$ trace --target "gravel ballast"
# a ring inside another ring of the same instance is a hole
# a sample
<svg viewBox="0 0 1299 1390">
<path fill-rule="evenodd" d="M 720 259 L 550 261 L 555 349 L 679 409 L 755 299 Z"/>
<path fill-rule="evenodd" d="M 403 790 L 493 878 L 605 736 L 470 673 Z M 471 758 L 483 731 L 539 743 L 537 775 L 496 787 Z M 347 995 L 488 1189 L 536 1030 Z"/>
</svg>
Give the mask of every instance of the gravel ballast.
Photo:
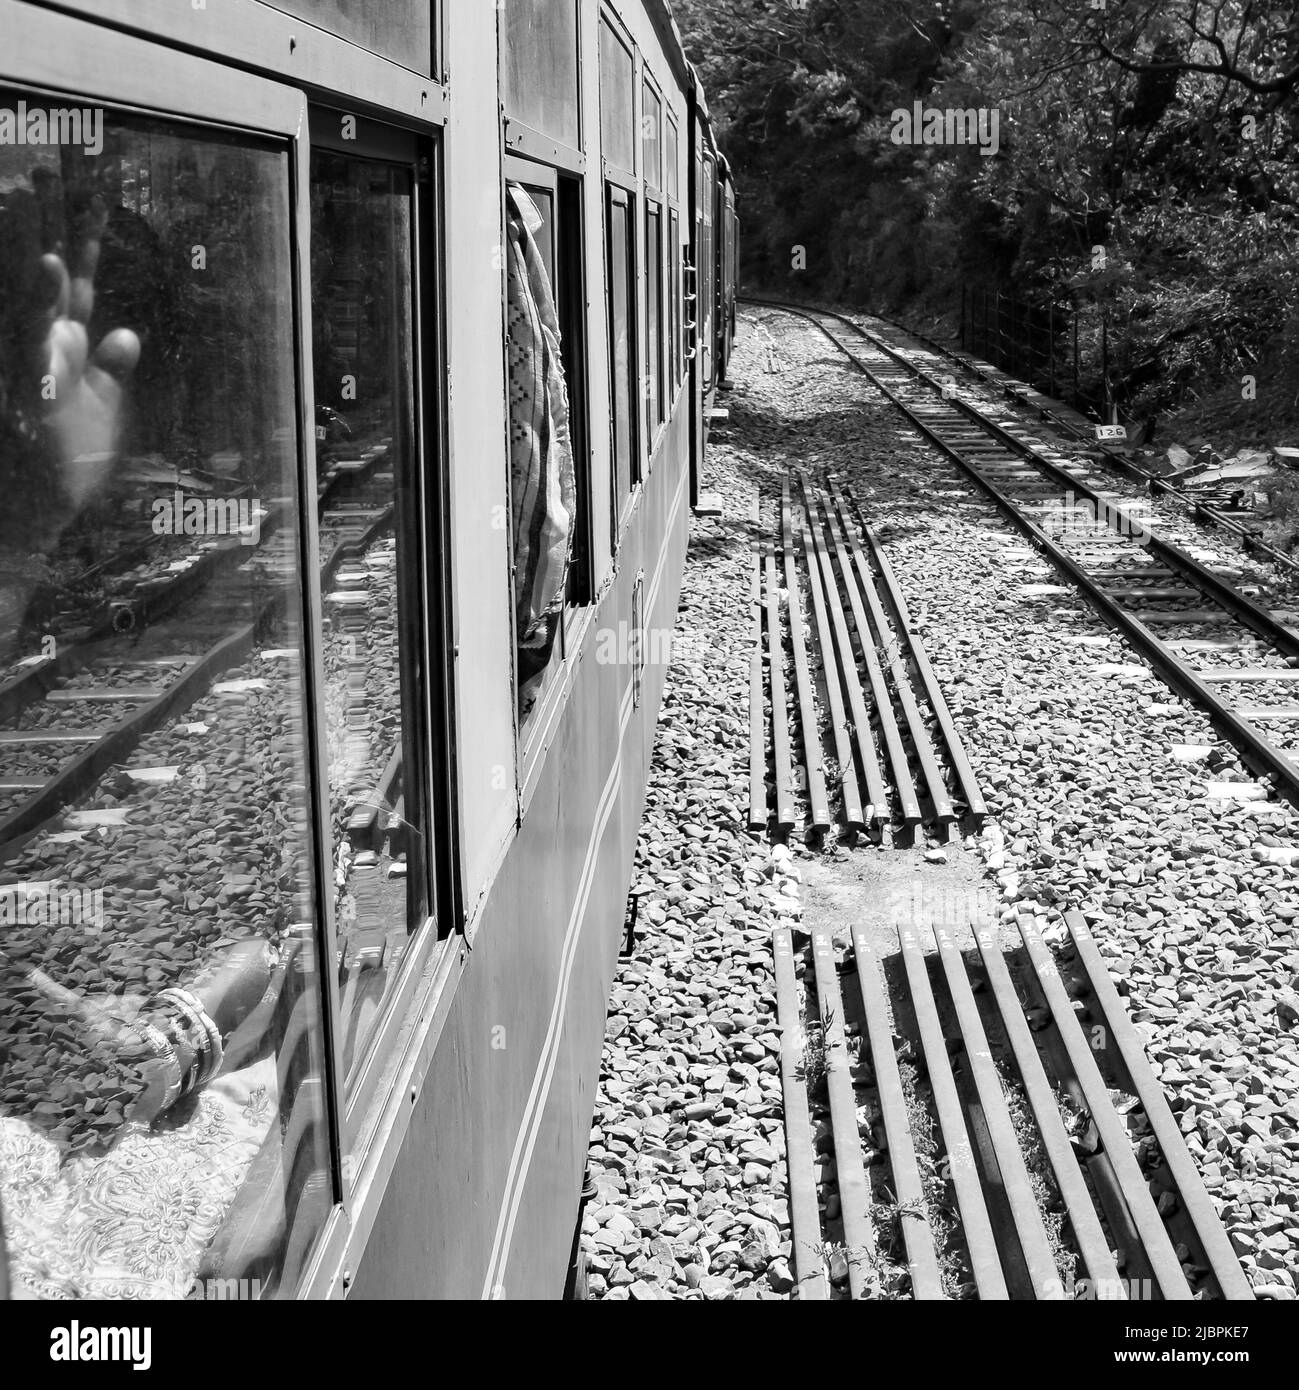
<svg viewBox="0 0 1299 1390">
<path fill-rule="evenodd" d="M 750 502 L 758 487 L 766 536 L 786 468 L 828 468 L 853 491 L 881 538 L 990 805 L 987 832 L 952 851 L 976 862 L 1010 914 L 1028 910 L 1049 927 L 1065 911 L 1082 911 L 1126 1000 L 1203 1178 L 1257 1294 L 1293 1300 L 1299 1275 L 1299 1055 L 1296 977 L 1299 972 L 1299 818 L 1244 771 L 1234 750 L 1074 593 L 1035 593 L 1032 585 L 1063 584 L 1010 526 L 811 325 L 771 310 L 745 311 L 734 362 L 728 438 L 711 445 L 708 486 L 723 496 L 723 518 L 695 521 L 637 868 L 641 934 L 615 985 L 590 1159 L 600 1195 L 587 1209 L 584 1244 L 593 1257 L 593 1294 L 606 1297 L 787 1297 L 789 1244 L 769 941 L 773 926 L 800 921 L 799 865 L 822 873 L 842 857 L 860 865 L 898 852 L 869 841 L 809 847 L 791 836 L 792 859 L 775 861 L 764 837 L 746 832 Z M 1206 530 L 1196 544 L 1213 563 L 1240 565 L 1232 544 Z"/>
</svg>

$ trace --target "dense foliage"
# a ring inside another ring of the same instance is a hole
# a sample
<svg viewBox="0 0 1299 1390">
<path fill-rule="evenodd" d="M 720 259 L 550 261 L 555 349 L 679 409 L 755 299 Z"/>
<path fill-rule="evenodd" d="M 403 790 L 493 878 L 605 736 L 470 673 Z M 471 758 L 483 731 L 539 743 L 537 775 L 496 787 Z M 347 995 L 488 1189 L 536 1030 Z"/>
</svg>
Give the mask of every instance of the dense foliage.
<svg viewBox="0 0 1299 1390">
<path fill-rule="evenodd" d="M 1112 394 L 1127 414 L 1148 419 L 1193 395 L 1225 391 L 1239 401 L 1245 373 L 1257 376 L 1259 416 L 1284 417 L 1299 390 L 1299 19 L 1292 1 L 1200 0 L 674 0 L 688 50 L 699 66 L 743 199 L 746 281 L 907 314 L 958 313 L 963 291 L 989 286 L 1029 303 L 1077 306 L 1084 377 L 1097 384 L 1102 321 L 1108 329 Z M 894 113 L 917 103 L 924 108 L 981 109 L 997 115 L 995 155 L 966 144 L 896 144 Z"/>
</svg>

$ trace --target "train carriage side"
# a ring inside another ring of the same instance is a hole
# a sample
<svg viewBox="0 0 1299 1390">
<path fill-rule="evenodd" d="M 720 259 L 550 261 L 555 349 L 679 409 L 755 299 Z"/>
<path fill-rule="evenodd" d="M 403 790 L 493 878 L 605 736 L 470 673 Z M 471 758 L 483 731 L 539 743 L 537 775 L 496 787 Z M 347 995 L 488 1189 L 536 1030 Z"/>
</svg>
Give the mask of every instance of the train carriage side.
<svg viewBox="0 0 1299 1390">
<path fill-rule="evenodd" d="M 718 154 L 704 92 L 696 74 L 694 78 L 691 120 L 691 231 L 690 272 L 686 296 L 689 312 L 691 385 L 694 408 L 692 449 L 691 506 L 699 507 L 702 465 L 708 432 L 709 415 L 714 406 L 717 385 L 718 339 L 717 288 L 718 284 Z"/>
<path fill-rule="evenodd" d="M 0 885 L 36 879 L 45 863 L 108 874 L 105 920 L 63 981 L 23 964 L 24 936 L 7 937 L 5 971 L 26 971 L 17 1018 L 58 1007 L 105 1035 L 99 989 L 140 995 L 161 1079 L 128 1113 L 172 1122 L 132 1136 L 134 1172 L 204 1172 L 203 1227 L 189 1230 L 164 1275 L 133 1249 L 74 1268 L 57 1232 L 6 1226 L 9 1273 L 20 1294 L 45 1288 L 33 1270 L 66 1268 L 66 1293 L 125 1284 L 153 1298 L 235 1283 L 259 1297 L 557 1297 L 564 1291 L 613 980 L 716 366 L 716 154 L 699 90 L 664 0 L 510 0 L 498 5 L 399 0 L 344 16 L 303 1 L 0 0 L 0 104 L 32 111 L 54 91 L 69 110 L 101 113 L 103 141 L 75 151 L 0 150 L 2 296 L 46 253 L 79 257 L 97 279 L 92 337 L 114 365 L 123 467 L 76 478 L 66 497 L 93 500 L 94 538 L 116 534 L 134 555 L 163 481 L 176 480 L 261 524 L 203 546 L 171 533 L 141 603 L 119 604 L 101 637 L 125 666 L 143 640 L 165 692 L 142 711 L 141 754 L 122 767 L 122 740 L 80 761 L 81 798 L 51 817 L 49 788 L 0 822 Z M 64 1078 L 81 1119 L 0 1112 L 4 1142 L 42 1147 L 97 1125 L 93 1164 L 110 1187 L 123 1104 L 79 1106 L 83 1069 Z M 196 603 L 214 574 L 248 621 L 230 633 Z M 65 418 L 35 405 L 17 433 L 56 454 Z M 43 638 L 2 630 L 3 655 L 28 670 Z M 39 695 L 74 662 L 60 652 L 31 689 Z M 217 1160 L 202 1146 L 212 1125 L 235 1126 Z M 0 1220 L 23 1203 L 0 1171 Z M 93 530 L 74 516 L 58 523 L 86 544 Z M 40 511 L 16 481 L 8 504 Z"/>
<path fill-rule="evenodd" d="M 736 304 L 738 271 L 739 230 L 734 176 L 729 162 L 723 158 L 719 163 L 719 173 L 717 223 L 720 228 L 718 259 L 718 384 L 725 382 L 737 329 Z"/>
</svg>

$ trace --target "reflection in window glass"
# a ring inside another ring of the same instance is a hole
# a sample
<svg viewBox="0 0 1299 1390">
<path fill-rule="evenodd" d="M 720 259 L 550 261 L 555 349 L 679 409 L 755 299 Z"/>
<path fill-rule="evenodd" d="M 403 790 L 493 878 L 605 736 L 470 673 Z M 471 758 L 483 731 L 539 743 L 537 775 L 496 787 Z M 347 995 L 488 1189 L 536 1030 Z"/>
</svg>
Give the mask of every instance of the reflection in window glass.
<svg viewBox="0 0 1299 1390">
<path fill-rule="evenodd" d="M 634 70 L 632 53 L 617 36 L 607 21 L 602 20 L 600 28 L 600 84 L 601 134 L 604 158 L 628 173 L 634 172 L 635 145 Z"/>
<path fill-rule="evenodd" d="M 580 147 L 577 0 L 504 0 L 503 55 L 504 114 L 575 148 Z"/>
<path fill-rule="evenodd" d="M 288 156 L 283 147 L 103 113 L 93 144 L 0 146 L 0 877 L 0 1196 L 12 1278 L 19 1296 L 164 1298 L 204 1292 L 215 1279 L 241 1279 L 244 1297 L 291 1291 L 330 1204 L 305 731 Z"/>
<path fill-rule="evenodd" d="M 430 0 L 268 0 L 276 7 L 426 76 L 432 76 L 433 38 L 433 6 Z"/>
<path fill-rule="evenodd" d="M 662 116 L 662 102 L 647 82 L 643 87 L 642 130 L 642 147 L 643 175 L 647 188 L 658 191 L 662 185 L 661 173 L 662 151 L 661 142 Z"/>
<path fill-rule="evenodd" d="M 669 269 L 668 291 L 670 308 L 670 336 L 671 350 L 668 377 L 670 394 L 675 395 L 675 386 L 681 379 L 683 364 L 682 323 L 682 275 L 679 215 L 674 209 L 669 215 L 668 261 Z"/>
<path fill-rule="evenodd" d="M 608 275 L 613 419 L 613 464 L 615 541 L 622 508 L 637 478 L 633 407 L 636 397 L 635 380 L 636 372 L 632 312 L 635 296 L 633 232 L 628 196 L 621 190 L 609 185 L 607 192 Z"/>
<path fill-rule="evenodd" d="M 646 217 L 646 371 L 644 396 L 648 440 L 652 441 L 655 426 L 664 419 L 663 356 L 661 303 L 662 285 L 662 212 L 657 205 L 649 205 Z"/>
<path fill-rule="evenodd" d="M 407 170 L 317 150 L 313 156 L 311 269 L 318 476 L 330 495 L 322 541 L 326 732 L 333 831 L 343 1062 L 349 1076 L 362 1058 L 424 907 L 418 851 L 409 825 L 421 819 L 407 801 L 419 789 L 405 784 L 403 726 L 414 697 L 399 650 L 400 632 L 410 629 L 407 596 L 419 586 L 399 582 L 415 562 L 408 539 L 417 509 L 413 482 L 411 176 Z"/>
<path fill-rule="evenodd" d="M 669 198 L 677 198 L 679 194 L 679 140 L 677 128 L 674 122 L 669 118 L 665 127 L 665 146 L 666 190 Z"/>
<path fill-rule="evenodd" d="M 538 712 L 549 675 L 564 659 L 563 615 L 576 518 L 576 483 L 568 395 L 554 277 L 556 261 L 554 197 L 550 190 L 508 184 L 507 344 L 510 474 L 519 727 L 525 728 Z"/>
</svg>

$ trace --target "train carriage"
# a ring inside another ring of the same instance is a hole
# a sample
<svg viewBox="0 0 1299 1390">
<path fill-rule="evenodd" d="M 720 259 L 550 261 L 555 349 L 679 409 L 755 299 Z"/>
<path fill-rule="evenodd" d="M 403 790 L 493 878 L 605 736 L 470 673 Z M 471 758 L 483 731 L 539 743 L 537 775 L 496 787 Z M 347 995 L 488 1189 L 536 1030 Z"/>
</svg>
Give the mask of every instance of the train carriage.
<svg viewBox="0 0 1299 1390">
<path fill-rule="evenodd" d="M 665 0 L 388 0 L 363 6 L 338 0 L 0 0 L 0 917 L 0 1284 L 17 1297 L 558 1297 L 568 1278 L 610 984 L 623 934 L 632 862 L 710 406 L 734 333 L 734 195 Z"/>
</svg>

